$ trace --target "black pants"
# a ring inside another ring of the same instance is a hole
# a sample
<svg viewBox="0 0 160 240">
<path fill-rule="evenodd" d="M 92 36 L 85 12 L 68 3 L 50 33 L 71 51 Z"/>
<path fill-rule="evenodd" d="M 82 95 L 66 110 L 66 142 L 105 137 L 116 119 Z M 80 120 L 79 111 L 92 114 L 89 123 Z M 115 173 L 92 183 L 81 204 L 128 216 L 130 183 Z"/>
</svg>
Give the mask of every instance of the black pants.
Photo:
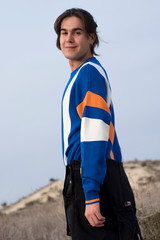
<svg viewBox="0 0 160 240">
<path fill-rule="evenodd" d="M 81 162 L 78 160 L 73 160 L 70 165 L 66 166 L 66 175 L 63 192 L 65 209 L 67 224 L 67 235 L 72 236 L 72 240 L 142 240 L 142 238 L 136 216 L 136 212 L 134 196 L 126 175 L 124 171 L 122 163 L 107 159 L 107 173 L 105 177 L 103 186 L 101 187 L 100 194 L 100 209 L 102 216 L 106 217 L 105 226 L 100 228 L 92 227 L 87 220 L 84 215 L 85 209 L 85 201 L 80 172 L 80 166 Z"/>
</svg>

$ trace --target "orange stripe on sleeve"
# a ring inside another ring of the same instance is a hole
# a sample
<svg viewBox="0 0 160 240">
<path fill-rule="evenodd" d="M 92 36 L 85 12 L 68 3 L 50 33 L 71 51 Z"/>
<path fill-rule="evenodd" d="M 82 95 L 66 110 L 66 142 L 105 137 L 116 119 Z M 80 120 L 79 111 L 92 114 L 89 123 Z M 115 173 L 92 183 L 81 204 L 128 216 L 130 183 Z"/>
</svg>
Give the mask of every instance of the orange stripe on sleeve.
<svg viewBox="0 0 160 240">
<path fill-rule="evenodd" d="M 113 146 L 114 138 L 114 133 L 115 135 L 114 127 L 112 122 L 110 122 L 110 129 L 109 134 L 109 138 Z"/>
<path fill-rule="evenodd" d="M 99 199 L 98 197 L 97 199 L 85 201 L 86 204 L 96 202 L 101 200 Z"/>
<path fill-rule="evenodd" d="M 85 98 L 84 99 L 77 107 L 77 111 L 80 118 L 82 118 L 83 113 L 85 105 L 86 106 L 88 106 L 100 108 L 106 111 L 110 114 L 111 114 L 110 110 L 106 102 L 102 97 L 97 94 L 93 93 L 89 91 L 86 94 Z"/>
<path fill-rule="evenodd" d="M 110 156 L 112 160 L 114 160 L 114 156 L 112 150 L 110 152 Z"/>
</svg>

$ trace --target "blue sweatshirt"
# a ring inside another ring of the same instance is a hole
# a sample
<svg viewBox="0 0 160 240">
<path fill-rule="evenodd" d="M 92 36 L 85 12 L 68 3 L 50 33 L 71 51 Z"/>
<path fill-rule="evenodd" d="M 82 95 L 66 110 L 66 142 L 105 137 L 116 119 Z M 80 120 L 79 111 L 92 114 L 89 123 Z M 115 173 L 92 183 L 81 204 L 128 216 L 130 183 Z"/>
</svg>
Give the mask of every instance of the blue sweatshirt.
<svg viewBox="0 0 160 240">
<path fill-rule="evenodd" d="M 68 83 L 65 89 L 62 99 L 62 148 L 65 165 L 70 164 L 71 160 L 81 160 L 82 174 L 82 183 L 84 191 L 86 204 L 92 204 L 100 201 L 99 198 L 99 193 L 101 185 L 103 185 L 104 178 L 107 170 L 106 162 L 106 158 L 118 161 L 122 161 L 122 156 L 115 129 L 114 111 L 111 96 L 111 90 L 107 74 L 104 69 L 96 58 L 90 58 L 79 67 L 72 72 Z"/>
</svg>

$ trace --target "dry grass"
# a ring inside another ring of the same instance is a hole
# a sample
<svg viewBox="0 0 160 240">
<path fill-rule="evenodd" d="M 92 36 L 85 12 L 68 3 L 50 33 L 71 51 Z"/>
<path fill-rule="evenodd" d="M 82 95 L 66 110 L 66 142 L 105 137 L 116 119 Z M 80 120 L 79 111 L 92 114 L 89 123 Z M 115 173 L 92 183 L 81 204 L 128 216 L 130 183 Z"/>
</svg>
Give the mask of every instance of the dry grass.
<svg viewBox="0 0 160 240">
<path fill-rule="evenodd" d="M 36 204 L 29 206 L 24 210 L 8 215 L 0 215 L 0 240 L 62 240 L 66 239 L 65 227 L 64 214 L 62 206 L 62 199 L 60 199 L 59 202 L 50 202 L 42 204 Z"/>
<path fill-rule="evenodd" d="M 157 212 L 152 215 L 147 217 L 143 217 L 139 219 L 140 227 L 141 225 L 141 230 L 143 234 L 144 238 L 144 240 L 160 240 L 160 212 Z"/>
</svg>

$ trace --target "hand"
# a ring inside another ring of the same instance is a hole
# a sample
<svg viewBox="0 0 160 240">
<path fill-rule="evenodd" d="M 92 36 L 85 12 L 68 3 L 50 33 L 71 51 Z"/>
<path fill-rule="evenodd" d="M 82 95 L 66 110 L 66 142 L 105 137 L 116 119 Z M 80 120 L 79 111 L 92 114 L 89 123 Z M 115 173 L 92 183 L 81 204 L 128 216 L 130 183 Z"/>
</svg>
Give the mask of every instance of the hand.
<svg viewBox="0 0 160 240">
<path fill-rule="evenodd" d="M 85 216 L 90 224 L 92 225 L 90 226 L 97 227 L 103 227 L 104 225 L 105 219 L 106 218 L 102 216 L 100 212 L 100 206 L 99 201 L 98 203 L 90 204 L 91 205 L 86 205 L 85 212 Z"/>
</svg>

